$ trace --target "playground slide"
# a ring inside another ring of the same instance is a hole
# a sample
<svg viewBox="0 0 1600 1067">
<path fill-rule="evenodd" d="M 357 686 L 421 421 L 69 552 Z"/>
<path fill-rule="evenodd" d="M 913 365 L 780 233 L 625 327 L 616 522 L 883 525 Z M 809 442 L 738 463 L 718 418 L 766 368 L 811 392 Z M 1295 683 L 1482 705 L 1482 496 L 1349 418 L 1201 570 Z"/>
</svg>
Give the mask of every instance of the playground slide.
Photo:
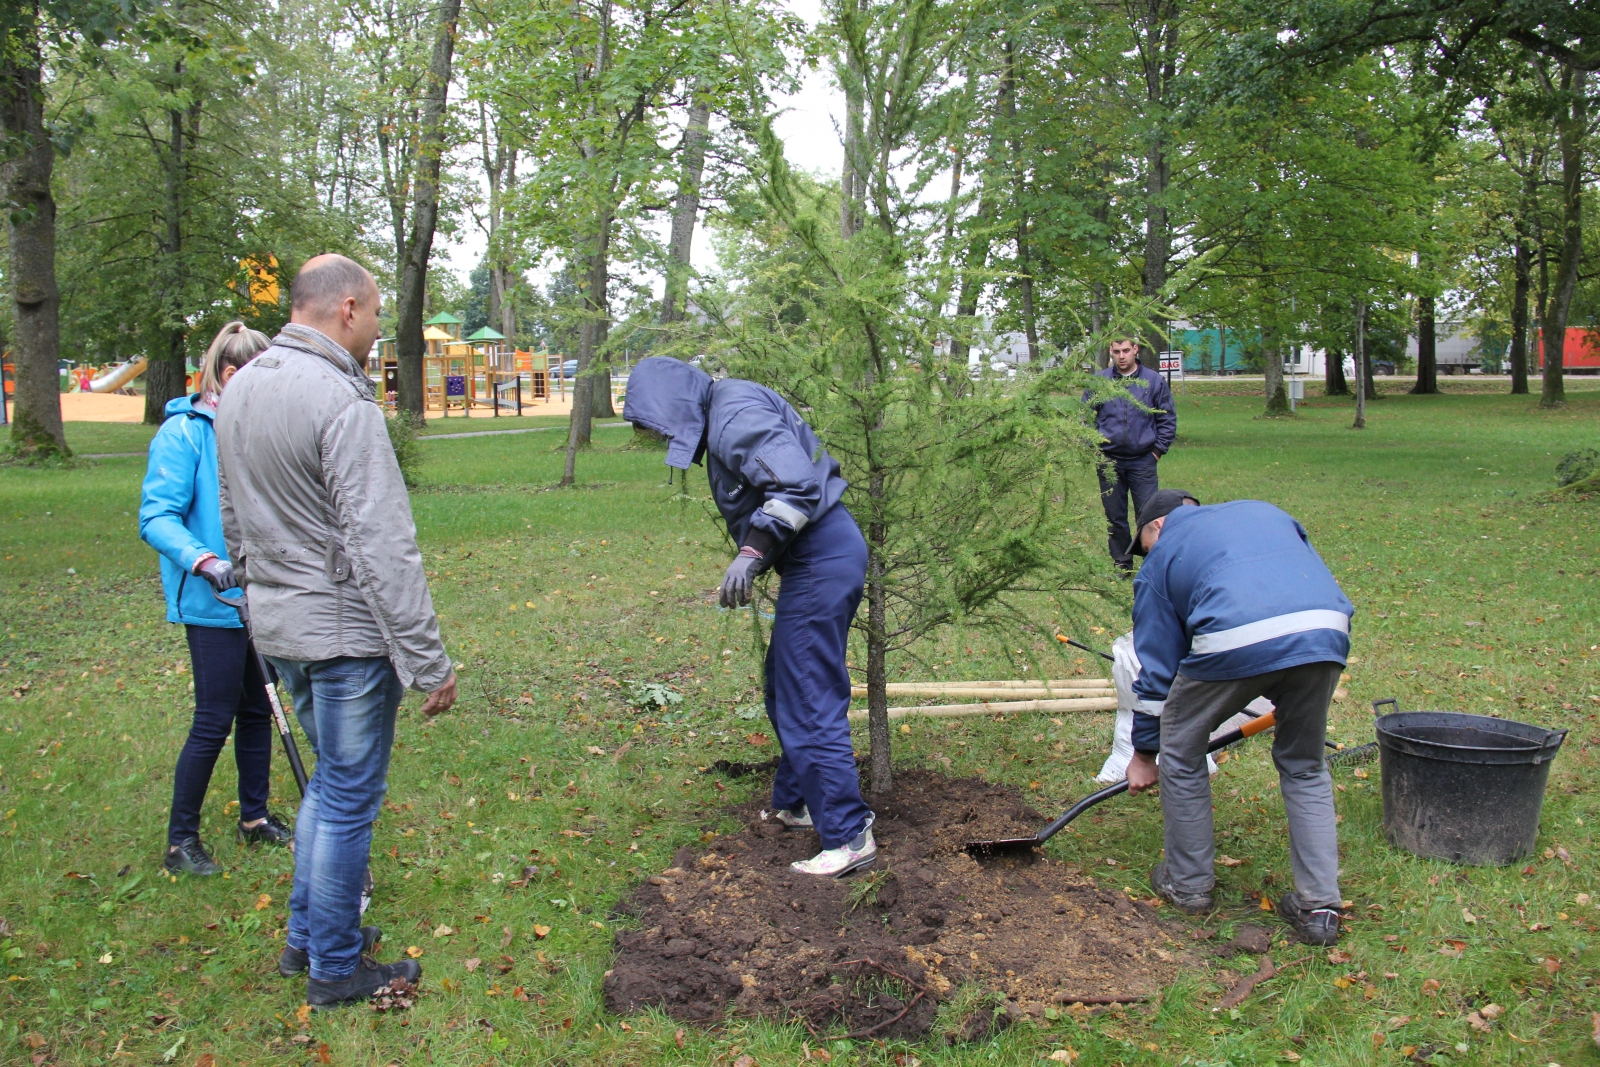
<svg viewBox="0 0 1600 1067">
<path fill-rule="evenodd" d="M 147 361 L 146 357 L 140 357 L 116 366 L 99 378 L 90 382 L 90 391 L 96 393 L 106 393 L 113 392 L 131 382 L 146 371 Z"/>
</svg>

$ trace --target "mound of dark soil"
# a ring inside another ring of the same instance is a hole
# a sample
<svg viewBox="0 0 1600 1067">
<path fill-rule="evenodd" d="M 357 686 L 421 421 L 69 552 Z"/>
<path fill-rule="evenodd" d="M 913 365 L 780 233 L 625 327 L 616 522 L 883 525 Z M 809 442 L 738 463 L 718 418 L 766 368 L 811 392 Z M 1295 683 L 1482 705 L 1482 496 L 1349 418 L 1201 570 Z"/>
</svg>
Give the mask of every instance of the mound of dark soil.
<svg viewBox="0 0 1600 1067">
<path fill-rule="evenodd" d="M 992 1008 L 1004 1001 L 1007 1011 L 1040 1012 L 1049 1004 L 1104 997 L 1141 998 L 1158 992 L 1188 960 L 1178 940 L 1184 928 L 1163 922 L 1151 906 L 1099 888 L 1071 867 L 1048 860 L 1013 866 L 981 866 L 960 849 L 967 840 L 1030 834 L 1045 820 L 1012 790 L 974 779 L 950 780 L 930 771 L 900 771 L 892 800 L 877 805 L 878 868 L 840 882 L 795 874 L 788 863 L 814 854 L 821 847 L 815 834 L 759 820 L 759 802 L 740 810 L 746 829 L 717 839 L 703 855 L 680 849 L 673 866 L 642 885 L 623 909 L 641 919 L 641 929 L 618 934 L 618 958 L 604 981 L 607 1006 L 620 1014 L 653 1005 L 682 1020 L 707 1024 L 728 1015 L 799 1017 L 815 1035 L 913 1036 L 931 1029 L 940 1003 L 965 985 L 989 991 L 990 997 L 962 998 L 988 1013 L 957 1023 L 968 1039 L 1008 1020 Z"/>
</svg>

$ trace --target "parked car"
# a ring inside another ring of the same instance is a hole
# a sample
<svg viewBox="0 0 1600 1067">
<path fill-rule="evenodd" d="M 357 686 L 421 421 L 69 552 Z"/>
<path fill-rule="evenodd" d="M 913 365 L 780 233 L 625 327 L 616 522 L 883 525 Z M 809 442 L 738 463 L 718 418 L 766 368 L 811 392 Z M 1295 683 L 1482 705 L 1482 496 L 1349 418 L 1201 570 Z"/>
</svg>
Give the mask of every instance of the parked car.
<svg viewBox="0 0 1600 1067">
<path fill-rule="evenodd" d="M 569 359 L 562 364 L 558 373 L 559 377 L 569 380 L 577 376 L 577 359 Z"/>
<path fill-rule="evenodd" d="M 1372 364 L 1374 375 L 1384 375 L 1393 376 L 1396 372 L 1396 363 L 1389 360 L 1375 360 Z"/>
</svg>

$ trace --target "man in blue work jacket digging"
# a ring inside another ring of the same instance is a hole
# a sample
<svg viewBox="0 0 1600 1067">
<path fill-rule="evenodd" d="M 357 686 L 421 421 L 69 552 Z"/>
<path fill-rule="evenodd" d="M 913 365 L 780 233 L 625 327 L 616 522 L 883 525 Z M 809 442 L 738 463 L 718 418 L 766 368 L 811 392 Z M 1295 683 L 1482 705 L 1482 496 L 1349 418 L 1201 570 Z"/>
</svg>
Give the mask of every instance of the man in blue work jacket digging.
<svg viewBox="0 0 1600 1067">
<path fill-rule="evenodd" d="M 847 720 L 851 689 L 845 656 L 849 628 L 862 595 L 867 563 L 867 546 L 853 518 L 840 501 L 846 486 L 838 465 L 791 406 L 771 389 L 740 379 L 715 380 L 696 367 L 668 357 L 648 357 L 634 368 L 628 382 L 623 418 L 669 438 L 666 465 L 683 470 L 704 459 L 713 497 L 739 552 L 726 571 L 719 600 L 724 608 L 749 604 L 755 577 L 774 568 L 782 578 L 765 666 L 765 706 L 782 750 L 774 782 L 771 817 L 790 828 L 815 828 L 821 840 L 821 853 L 791 865 L 798 873 L 839 877 L 873 864 L 877 853 L 871 829 L 874 816 L 862 798 Z"/>
<path fill-rule="evenodd" d="M 1191 494 L 1171 489 L 1157 491 L 1139 511 L 1135 551 L 1147 555 L 1134 583 L 1134 644 L 1142 669 L 1134 685 L 1133 759 L 1128 768 L 1129 791 L 1136 794 L 1160 782 L 1166 856 L 1152 874 L 1153 890 L 1190 915 L 1211 911 L 1215 882 L 1213 816 L 1206 752 L 1210 732 L 1259 696 L 1274 703 L 1277 723 L 1272 748 L 1288 823 L 1291 862 L 1296 888 L 1278 901 L 1278 913 L 1305 943 L 1331 946 L 1339 935 L 1338 845 L 1331 781 L 1323 758 L 1328 708 L 1349 652 L 1349 623 L 1354 610 L 1298 522 L 1274 505 L 1246 499 L 1202 508 Z"/>
</svg>

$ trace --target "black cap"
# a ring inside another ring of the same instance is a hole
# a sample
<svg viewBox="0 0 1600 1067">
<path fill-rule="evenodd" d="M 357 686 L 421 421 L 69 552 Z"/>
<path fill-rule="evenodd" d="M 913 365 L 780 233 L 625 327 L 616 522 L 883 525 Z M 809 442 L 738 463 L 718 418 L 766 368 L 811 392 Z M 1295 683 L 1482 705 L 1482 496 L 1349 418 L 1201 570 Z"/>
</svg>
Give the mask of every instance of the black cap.
<svg viewBox="0 0 1600 1067">
<path fill-rule="evenodd" d="M 1176 489 L 1160 489 L 1150 496 L 1137 514 L 1132 547 L 1133 554 L 1144 555 L 1145 551 L 1142 544 L 1141 532 L 1148 523 L 1164 517 L 1179 507 L 1189 504 L 1199 505 L 1198 499 L 1187 491 Z"/>
</svg>

